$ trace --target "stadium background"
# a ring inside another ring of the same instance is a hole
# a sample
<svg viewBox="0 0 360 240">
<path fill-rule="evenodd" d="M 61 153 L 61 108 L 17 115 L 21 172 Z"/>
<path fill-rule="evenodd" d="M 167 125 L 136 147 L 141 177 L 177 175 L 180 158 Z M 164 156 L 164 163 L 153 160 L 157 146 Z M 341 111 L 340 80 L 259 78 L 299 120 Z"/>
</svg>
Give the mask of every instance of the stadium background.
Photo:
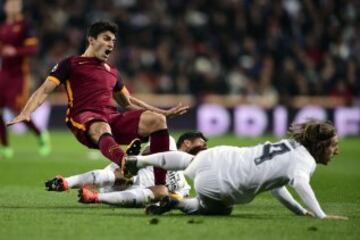
<svg viewBox="0 0 360 240">
<path fill-rule="evenodd" d="M 104 166 L 108 162 L 103 159 L 91 161 L 94 157 L 65 130 L 64 117 L 66 98 L 64 91 L 60 87 L 35 118 L 45 127 L 49 122 L 54 151 L 48 158 L 41 158 L 36 153 L 34 136 L 28 135 L 11 135 L 11 141 L 15 151 L 14 159 L 0 161 L 0 238 L 9 239 L 119 239 L 137 239 L 161 237 L 172 239 L 227 238 L 282 239 L 355 239 L 359 236 L 360 212 L 359 172 L 360 120 L 360 65 L 359 2 L 354 0 L 302 0 L 253 0 L 224 0 L 220 1 L 202 0 L 88 0 L 25 0 L 25 14 L 34 25 L 40 39 L 40 51 L 32 61 L 32 88 L 39 86 L 53 65 L 66 56 L 80 53 L 85 47 L 85 27 L 97 19 L 111 19 L 120 26 L 117 49 L 110 61 L 120 69 L 131 92 L 144 100 L 161 107 L 168 107 L 180 101 L 193 107 L 189 114 L 177 119 L 170 119 L 170 129 L 175 136 L 183 129 L 200 129 L 211 135 L 221 135 L 210 139 L 210 146 L 225 144 L 245 146 L 281 136 L 291 121 L 303 119 L 310 115 L 333 120 L 347 137 L 341 140 L 340 149 L 342 153 L 326 168 L 319 168 L 313 179 L 312 184 L 326 212 L 350 216 L 348 222 L 322 222 L 296 218 L 267 194 L 262 195 L 250 205 L 237 207 L 231 218 L 186 217 L 176 214 L 159 218 L 159 224 L 151 224 L 152 218 L 143 215 L 142 209 L 115 209 L 102 206 L 86 206 L 76 203 L 76 190 L 64 195 L 44 192 L 42 185 L 44 180 L 57 174 L 70 175 Z"/>
<path fill-rule="evenodd" d="M 173 0 L 169 1 L 114 0 L 70 1 L 61 0 L 51 1 L 30 0 L 25 2 L 25 13 L 35 26 L 41 43 L 39 53 L 33 61 L 32 79 L 34 89 L 44 80 L 52 66 L 65 57 L 83 52 L 85 45 L 85 28 L 95 20 L 108 19 L 115 21 L 120 27 L 117 48 L 110 61 L 120 69 L 127 86 L 133 94 L 153 104 L 163 107 L 168 107 L 180 101 L 194 107 L 192 113 L 181 118 L 170 120 L 171 128 L 198 128 L 211 135 L 219 132 L 208 132 L 207 129 L 228 128 L 218 133 L 235 132 L 239 135 L 250 135 L 236 130 L 236 120 L 232 115 L 238 105 L 258 105 L 269 115 L 263 130 L 275 132 L 273 124 L 277 119 L 273 111 L 278 106 L 284 106 L 288 117 L 280 117 L 285 124 L 310 116 L 329 119 L 345 129 L 343 135 L 356 135 L 360 133 L 360 112 L 359 108 L 360 86 L 360 68 L 359 2 L 350 0 L 344 1 L 300 1 L 296 0 L 270 1 L 263 0 L 253 1 L 206 1 L 202 0 L 186 1 Z M 50 99 L 53 106 L 49 128 L 64 127 L 63 116 L 66 96 L 61 88 Z M 204 103 L 225 106 L 229 110 L 228 114 L 215 111 L 205 119 L 199 119 L 198 107 Z M 309 105 L 322 108 L 321 113 L 311 111 L 304 116 L 296 117 L 298 111 Z M 257 113 L 252 117 L 242 120 L 247 127 L 257 123 Z M 345 107 L 338 117 L 336 112 L 338 107 Z M 223 118 L 231 118 L 226 125 L 222 126 Z"/>
</svg>

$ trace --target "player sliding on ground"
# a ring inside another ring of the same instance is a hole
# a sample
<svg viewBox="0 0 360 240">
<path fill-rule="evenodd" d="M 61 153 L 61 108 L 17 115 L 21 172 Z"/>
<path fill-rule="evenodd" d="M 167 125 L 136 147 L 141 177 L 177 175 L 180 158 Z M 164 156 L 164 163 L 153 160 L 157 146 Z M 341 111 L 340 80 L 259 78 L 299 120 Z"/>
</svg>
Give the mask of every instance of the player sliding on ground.
<svg viewBox="0 0 360 240">
<path fill-rule="evenodd" d="M 170 195 L 178 199 L 188 196 L 191 188 L 187 183 L 182 171 L 168 171 L 166 178 L 166 187 L 162 185 L 155 186 L 153 171 L 151 166 L 141 169 L 131 182 L 127 181 L 125 182 L 123 178 L 117 174 L 119 167 L 113 163 L 103 169 L 90 171 L 86 173 L 64 178 L 65 177 L 58 176 L 46 182 L 45 185 L 48 191 L 65 191 L 71 188 L 82 188 L 79 192 L 80 202 L 85 203 L 104 203 L 124 207 L 142 207 L 151 202 L 156 202 L 165 196 Z M 170 136 L 170 150 L 177 150 L 194 154 L 207 148 L 207 140 L 201 132 L 188 132 L 181 135 L 176 144 L 174 139 Z M 140 144 L 135 140 L 132 145 L 128 147 L 126 151 L 128 155 L 137 154 L 140 150 Z M 86 186 L 94 186 L 100 190 L 97 192 L 91 191 Z M 143 150 L 142 155 L 150 153 L 148 144 Z"/>
<path fill-rule="evenodd" d="M 117 25 L 110 22 L 103 22 L 99 21 L 91 25 L 88 32 L 87 41 L 88 45 L 84 53 L 80 56 L 72 56 L 63 60 L 58 64 L 54 66 L 46 80 L 32 95 L 19 115 L 9 122 L 8 125 L 31 120 L 31 115 L 45 100 L 54 89 L 61 84 L 65 86 L 68 98 L 68 107 L 65 120 L 69 128 L 80 143 L 90 148 L 99 149 L 103 155 L 114 163 L 121 164 L 125 153 L 118 144 L 128 144 L 135 138 L 145 139 L 150 137 L 150 149 L 152 153 L 165 151 L 169 151 L 169 136 L 167 127 L 166 118 L 182 115 L 188 110 L 187 106 L 179 105 L 168 110 L 160 109 L 150 105 L 130 95 L 117 69 L 107 63 L 108 58 L 115 48 L 117 30 Z M 156 184 L 164 184 L 166 171 L 154 169 Z M 120 106 L 129 111 L 119 113 L 113 103 L 113 97 Z"/>
<path fill-rule="evenodd" d="M 338 153 L 338 139 L 335 128 L 330 123 L 313 120 L 302 124 L 293 124 L 290 128 L 290 138 L 274 143 L 269 142 L 251 147 L 218 146 L 201 152 L 195 156 L 181 152 L 168 152 L 155 154 L 147 156 L 130 156 L 126 159 L 125 168 L 134 173 L 140 168 L 148 166 L 155 166 L 170 170 L 184 170 L 185 176 L 193 179 L 197 197 L 188 199 L 178 200 L 166 196 L 158 207 L 154 205 L 147 208 L 147 214 L 161 214 L 176 208 L 187 214 L 214 214 L 227 215 L 232 212 L 234 204 L 243 204 L 251 202 L 260 192 L 271 190 L 274 197 L 295 214 L 313 216 L 322 219 L 347 219 L 346 217 L 329 215 L 325 214 L 321 208 L 309 183 L 311 175 L 315 172 L 316 164 L 327 165 L 332 157 Z M 291 195 L 286 188 L 287 184 L 294 188 L 308 209 L 301 206 Z"/>
</svg>

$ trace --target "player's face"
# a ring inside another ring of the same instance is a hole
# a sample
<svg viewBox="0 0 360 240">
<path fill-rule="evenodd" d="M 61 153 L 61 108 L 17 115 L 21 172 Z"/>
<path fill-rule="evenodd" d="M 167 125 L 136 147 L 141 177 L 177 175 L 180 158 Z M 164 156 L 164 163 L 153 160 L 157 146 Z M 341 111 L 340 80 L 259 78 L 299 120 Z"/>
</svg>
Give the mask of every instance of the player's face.
<svg viewBox="0 0 360 240">
<path fill-rule="evenodd" d="M 17 14 L 21 13 L 22 9 L 22 0 L 7 0 L 5 4 L 4 5 L 4 9 L 6 14 L 9 15 L 13 14 Z"/>
<path fill-rule="evenodd" d="M 184 142 L 186 150 L 185 151 L 191 154 L 195 155 L 199 152 L 203 150 L 207 149 L 207 142 L 203 140 L 205 139 L 199 138 L 197 138 L 193 140 L 187 140 Z"/>
<path fill-rule="evenodd" d="M 90 45 L 92 48 L 95 57 L 103 61 L 107 61 L 109 57 L 115 46 L 116 41 L 116 37 L 115 36 L 112 32 L 108 31 L 101 33 L 95 38 L 90 37 L 89 39 Z"/>
<path fill-rule="evenodd" d="M 323 159 L 323 162 L 326 166 L 330 160 L 336 155 L 339 153 L 338 144 L 338 137 L 337 135 L 332 138 L 329 146 L 325 151 Z"/>
</svg>

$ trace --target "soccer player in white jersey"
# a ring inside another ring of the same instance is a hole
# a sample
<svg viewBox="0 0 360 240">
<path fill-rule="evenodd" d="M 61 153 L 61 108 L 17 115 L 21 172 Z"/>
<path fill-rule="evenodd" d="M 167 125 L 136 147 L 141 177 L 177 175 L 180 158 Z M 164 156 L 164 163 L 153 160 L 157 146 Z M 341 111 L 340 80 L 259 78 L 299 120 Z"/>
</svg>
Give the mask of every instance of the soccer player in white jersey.
<svg viewBox="0 0 360 240">
<path fill-rule="evenodd" d="M 329 123 L 312 120 L 305 123 L 292 125 L 289 131 L 290 137 L 275 143 L 268 142 L 251 147 L 218 146 L 201 152 L 195 157 L 187 153 L 175 152 L 165 152 L 146 156 L 128 157 L 124 166 L 131 172 L 135 172 L 139 168 L 150 165 L 160 167 L 169 170 L 178 170 L 185 169 L 184 174 L 193 180 L 197 196 L 193 198 L 178 200 L 165 197 L 159 206 L 149 206 L 146 212 L 150 214 L 161 214 L 174 208 L 178 208 L 187 214 L 216 214 L 225 215 L 230 214 L 235 204 L 243 204 L 251 202 L 260 192 L 271 190 L 274 197 L 295 214 L 312 216 L 322 219 L 348 219 L 342 216 L 327 215 L 321 208 L 310 185 L 310 177 L 314 172 L 317 164 L 327 165 L 333 156 L 338 153 L 338 139 L 335 128 Z M 291 195 L 286 188 L 287 184 L 295 189 L 307 208 L 302 207 Z"/>
<path fill-rule="evenodd" d="M 47 182 L 45 187 L 50 191 L 65 191 L 71 188 L 80 188 L 79 195 L 79 201 L 83 203 L 103 203 L 115 205 L 122 207 L 140 207 L 150 202 L 155 202 L 170 194 L 173 197 L 182 198 L 188 195 L 191 188 L 186 181 L 182 171 L 168 171 L 166 178 L 166 186 L 160 185 L 155 187 L 153 169 L 151 166 L 141 169 L 138 173 L 130 182 L 118 174 L 119 166 L 113 163 L 103 169 L 95 170 L 81 174 L 64 178 L 65 177 L 58 176 Z M 196 153 L 207 148 L 207 138 L 200 132 L 188 132 L 181 135 L 176 144 L 174 139 L 170 136 L 170 149 L 174 151 L 178 150 L 190 153 Z M 92 191 L 83 186 L 93 186 L 98 188 L 99 192 Z M 148 154 L 149 148 L 149 143 L 144 149 L 142 154 Z M 140 146 L 136 144 L 135 148 Z"/>
</svg>

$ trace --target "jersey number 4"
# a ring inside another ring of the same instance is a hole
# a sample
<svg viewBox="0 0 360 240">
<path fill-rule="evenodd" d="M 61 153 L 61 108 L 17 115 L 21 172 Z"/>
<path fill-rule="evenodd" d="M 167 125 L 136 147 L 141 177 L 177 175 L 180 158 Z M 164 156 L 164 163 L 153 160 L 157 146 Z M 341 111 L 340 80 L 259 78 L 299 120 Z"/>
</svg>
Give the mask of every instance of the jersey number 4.
<svg viewBox="0 0 360 240">
<path fill-rule="evenodd" d="M 278 155 L 291 151 L 291 149 L 284 143 L 279 143 L 273 144 L 267 143 L 269 144 L 265 144 L 263 148 L 263 152 L 261 156 L 255 159 L 255 164 L 258 165 L 268 160 L 270 160 L 277 155 Z"/>
</svg>

